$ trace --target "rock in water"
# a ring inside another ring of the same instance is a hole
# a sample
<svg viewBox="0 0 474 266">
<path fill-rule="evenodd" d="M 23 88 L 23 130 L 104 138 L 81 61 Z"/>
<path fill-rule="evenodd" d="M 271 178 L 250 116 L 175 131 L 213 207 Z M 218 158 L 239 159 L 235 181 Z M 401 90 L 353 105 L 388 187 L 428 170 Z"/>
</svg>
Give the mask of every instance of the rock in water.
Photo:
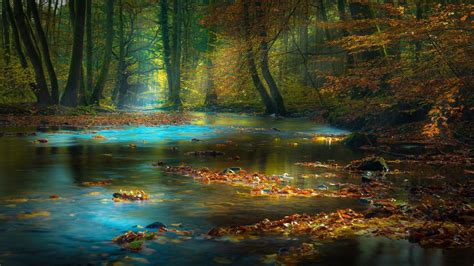
<svg viewBox="0 0 474 266">
<path fill-rule="evenodd" d="M 155 222 L 146 226 L 147 229 L 155 229 L 166 228 L 166 225 L 160 222 Z"/>
<path fill-rule="evenodd" d="M 329 189 L 327 185 L 321 184 L 322 185 L 318 185 L 316 188 L 319 190 L 328 190 Z"/>
<path fill-rule="evenodd" d="M 375 146 L 377 143 L 377 138 L 375 135 L 362 133 L 357 133 L 357 132 L 349 135 L 343 142 L 343 144 L 351 148 L 360 148 L 360 147 L 369 145 L 370 146 Z"/>
<path fill-rule="evenodd" d="M 241 168 L 237 167 L 232 167 L 224 169 L 221 173 L 224 174 L 236 174 L 240 172 L 241 170 Z"/>
<path fill-rule="evenodd" d="M 352 162 L 349 166 L 350 169 L 361 171 L 388 171 L 389 169 L 387 164 L 384 159 L 385 158 L 379 157 L 369 157 L 361 160 L 355 161 Z"/>
</svg>

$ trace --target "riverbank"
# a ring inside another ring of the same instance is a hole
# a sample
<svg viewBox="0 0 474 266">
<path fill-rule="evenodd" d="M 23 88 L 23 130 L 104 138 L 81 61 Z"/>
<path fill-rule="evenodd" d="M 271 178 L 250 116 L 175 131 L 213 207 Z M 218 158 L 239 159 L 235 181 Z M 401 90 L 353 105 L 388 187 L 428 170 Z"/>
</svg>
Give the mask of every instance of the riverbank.
<svg viewBox="0 0 474 266">
<path fill-rule="evenodd" d="M 381 108 L 375 112 L 360 107 L 350 111 L 347 106 L 342 106 L 336 109 L 325 110 L 314 108 L 292 106 L 287 116 L 281 117 L 270 115 L 273 119 L 278 120 L 288 118 L 295 118 L 306 119 L 312 123 L 324 123 L 349 131 L 372 135 L 377 139 L 379 144 L 388 145 L 406 144 L 466 147 L 474 145 L 474 123 L 469 119 L 471 114 L 467 111 L 459 120 L 444 128 L 429 128 L 433 122 L 429 116 L 430 106 L 423 104 L 402 104 L 389 107 Z M 210 108 L 202 107 L 186 107 L 181 111 L 177 112 L 160 108 L 152 109 L 136 109 L 118 110 L 108 107 L 87 106 L 72 108 L 59 106 L 41 107 L 34 104 L 0 105 L 0 126 L 64 126 L 79 127 L 141 125 L 145 126 L 174 125 L 189 123 L 192 119 L 190 112 L 232 113 L 239 114 L 248 114 L 252 116 L 265 116 L 259 106 L 251 105 L 221 105 Z M 436 136 L 429 131 L 438 131 Z"/>
<path fill-rule="evenodd" d="M 34 126 L 38 127 L 61 126 L 66 126 L 84 128 L 102 126 L 107 126 L 109 127 L 126 125 L 133 126 L 179 125 L 189 123 L 192 118 L 185 112 L 142 112 L 132 111 L 128 112 L 92 106 L 88 107 L 70 108 L 58 106 L 46 107 L 40 107 L 32 105 L 27 105 L 23 106 L 0 106 L 0 127 L 23 127 Z"/>
</svg>

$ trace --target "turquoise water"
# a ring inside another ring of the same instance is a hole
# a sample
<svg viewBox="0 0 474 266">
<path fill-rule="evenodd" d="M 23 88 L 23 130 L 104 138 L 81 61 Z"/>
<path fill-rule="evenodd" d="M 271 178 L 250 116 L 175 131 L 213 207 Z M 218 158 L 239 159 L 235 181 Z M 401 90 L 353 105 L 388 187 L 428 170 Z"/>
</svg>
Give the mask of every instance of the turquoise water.
<svg viewBox="0 0 474 266">
<path fill-rule="evenodd" d="M 305 238 L 287 237 L 268 237 L 240 241 L 226 240 L 209 240 L 202 236 L 212 227 L 255 223 L 265 218 L 278 219 L 286 215 L 305 212 L 311 214 L 334 211 L 341 208 L 365 208 L 355 199 L 268 198 L 248 196 L 248 189 L 217 184 L 203 185 L 188 177 L 169 175 L 150 165 L 158 161 L 163 161 L 171 164 L 186 163 L 199 167 L 218 169 L 234 166 L 267 174 L 288 174 L 296 178 L 292 184 L 303 187 L 314 187 L 331 182 L 357 182 L 352 176 L 320 179 L 304 179 L 300 176 L 305 173 L 325 173 L 322 169 L 316 170 L 294 166 L 295 162 L 335 160 L 342 163 L 365 156 L 338 144 L 320 143 L 310 140 L 315 133 L 343 134 L 348 132 L 325 125 L 318 125 L 302 119 L 275 120 L 270 118 L 225 114 L 207 114 L 197 113 L 191 125 L 176 126 L 101 128 L 90 130 L 72 130 L 67 128 L 43 129 L 2 129 L 11 132 L 36 132 L 36 136 L 21 137 L 5 136 L 0 138 L 0 265 L 33 264 L 105 264 L 109 263 L 174 265 L 261 264 L 263 256 L 276 253 L 280 247 L 298 246 Z M 362 237 L 318 245 L 321 255 L 317 260 L 308 262 L 314 264 L 355 265 L 473 265 L 473 250 L 424 249 L 404 241 Z M 157 241 L 147 242 L 144 249 L 136 253 L 124 250 L 112 242 L 112 238 L 129 230 L 144 230 L 136 228 L 158 221 L 181 230 L 193 230 L 193 236 L 187 237 L 171 233 Z M 113 194 L 121 189 L 144 189 L 152 198 L 147 202 L 116 203 L 111 200 Z M 195 157 L 185 153 L 200 150 L 220 150 L 226 155 L 215 157 Z M 103 187 L 84 187 L 81 182 L 111 179 L 111 185 Z M 42 212 L 43 216 L 21 219 L 23 214 Z M 49 143 L 33 144 L 37 138 L 47 138 Z M 59 195 L 60 199 L 49 199 L 52 194 Z M 95 135 L 102 135 L 107 139 L 94 139 Z M 419 176 L 410 177 L 415 182 L 419 182 Z"/>
</svg>

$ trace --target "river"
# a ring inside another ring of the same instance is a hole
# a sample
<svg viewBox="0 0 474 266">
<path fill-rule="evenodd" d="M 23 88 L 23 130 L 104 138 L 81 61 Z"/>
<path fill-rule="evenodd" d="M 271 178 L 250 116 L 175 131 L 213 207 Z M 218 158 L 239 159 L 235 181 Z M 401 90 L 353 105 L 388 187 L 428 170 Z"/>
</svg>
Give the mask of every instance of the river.
<svg viewBox="0 0 474 266">
<path fill-rule="evenodd" d="M 8 135 L 0 138 L 0 265 L 37 264 L 104 264 L 108 263 L 173 265 L 260 264 L 263 256 L 276 253 L 281 248 L 298 245 L 305 239 L 289 236 L 272 236 L 246 240 L 226 239 L 210 240 L 202 236 L 212 227 L 251 224 L 266 218 L 277 219 L 289 214 L 330 212 L 343 208 L 362 209 L 366 207 L 356 199 L 250 197 L 247 189 L 220 184 L 202 185 L 191 178 L 167 174 L 151 164 L 161 161 L 171 164 L 187 163 L 197 167 L 220 169 L 234 166 L 271 175 L 287 173 L 294 178 L 292 184 L 301 187 L 314 187 L 332 182 L 358 182 L 358 178 L 347 175 L 325 178 L 302 178 L 301 174 L 314 173 L 322 174 L 330 170 L 296 167 L 295 162 L 334 160 L 343 164 L 363 157 L 366 153 L 353 151 L 338 143 L 312 141 L 314 133 L 344 135 L 346 131 L 301 119 L 276 119 L 243 115 L 194 113 L 195 120 L 189 125 L 146 127 L 101 128 L 82 130 L 67 128 L 3 128 L 4 132 L 36 132 L 36 136 L 20 136 Z M 424 249 L 405 240 L 393 240 L 371 237 L 358 237 L 317 245 L 320 257 L 307 263 L 326 265 L 471 265 L 474 260 L 473 249 L 460 250 Z M 139 228 L 156 221 L 183 230 L 193 230 L 193 235 L 189 237 L 170 235 L 159 240 L 147 242 L 144 249 L 136 253 L 125 250 L 110 240 L 129 230 L 144 230 Z M 152 197 L 148 202 L 116 203 L 111 200 L 112 194 L 120 190 L 143 189 Z M 226 154 L 214 157 L 197 157 L 186 153 L 200 150 L 218 150 Z M 86 187 L 84 181 L 111 180 L 111 185 L 102 187 Z M 418 182 L 424 173 L 407 177 L 412 182 Z M 34 139 L 47 138 L 49 143 L 33 144 Z M 105 139 L 95 139 L 95 135 L 103 135 Z M 59 199 L 50 199 L 50 195 L 58 195 Z"/>
</svg>

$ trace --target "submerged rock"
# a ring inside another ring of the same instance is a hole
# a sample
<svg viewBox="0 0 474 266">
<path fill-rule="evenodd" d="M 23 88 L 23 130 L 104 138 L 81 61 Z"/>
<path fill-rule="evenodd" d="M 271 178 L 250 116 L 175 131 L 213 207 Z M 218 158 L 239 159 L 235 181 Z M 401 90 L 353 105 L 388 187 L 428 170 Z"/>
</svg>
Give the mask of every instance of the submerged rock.
<svg viewBox="0 0 474 266">
<path fill-rule="evenodd" d="M 240 172 L 241 170 L 241 168 L 239 167 L 232 167 L 224 169 L 221 173 L 224 174 L 235 174 Z"/>
<path fill-rule="evenodd" d="M 377 143 L 377 138 L 376 136 L 372 134 L 360 133 L 356 132 L 349 135 L 343 142 L 343 144 L 351 148 L 359 148 L 363 146 L 375 146 Z"/>
<path fill-rule="evenodd" d="M 387 164 L 383 157 L 368 157 L 361 160 L 354 161 L 347 167 L 352 170 L 363 171 L 388 171 L 389 169 Z"/>
<path fill-rule="evenodd" d="M 316 188 L 319 190 L 328 190 L 329 189 L 327 185 L 321 184 L 322 185 L 318 185 Z"/>
<path fill-rule="evenodd" d="M 156 222 L 155 222 L 146 226 L 147 229 L 155 229 L 166 228 L 168 227 L 164 224 L 158 221 Z"/>
</svg>

